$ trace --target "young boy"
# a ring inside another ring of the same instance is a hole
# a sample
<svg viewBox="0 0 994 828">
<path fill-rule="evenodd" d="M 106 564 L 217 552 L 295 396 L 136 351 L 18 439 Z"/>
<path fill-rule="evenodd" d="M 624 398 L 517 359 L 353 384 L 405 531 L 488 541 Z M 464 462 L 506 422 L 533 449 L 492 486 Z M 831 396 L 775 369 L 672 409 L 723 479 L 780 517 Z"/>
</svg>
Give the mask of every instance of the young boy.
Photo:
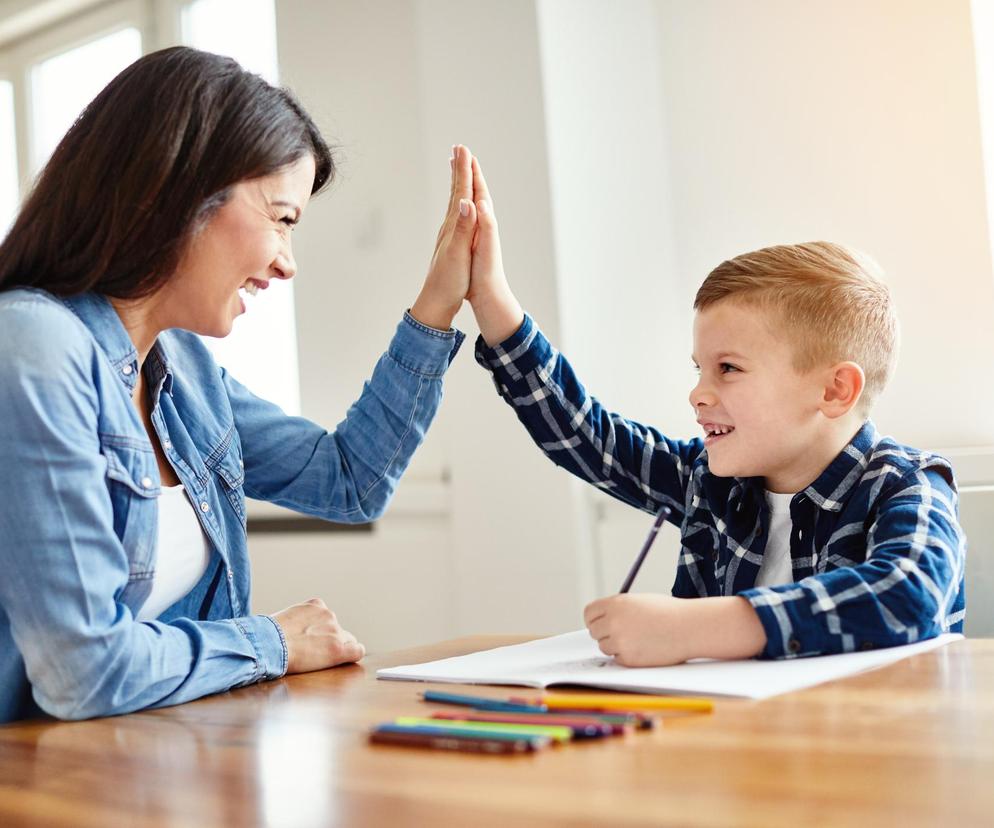
<svg viewBox="0 0 994 828">
<path fill-rule="evenodd" d="M 651 513 L 669 505 L 683 541 L 672 595 L 623 594 L 600 599 L 585 608 L 585 623 L 603 652 L 627 666 L 669 665 L 693 658 L 796 657 L 892 646 L 961 630 L 964 614 L 965 539 L 957 518 L 957 494 L 948 461 L 879 436 L 867 416 L 894 367 L 899 329 L 889 294 L 872 261 L 842 246 L 823 242 L 765 248 L 722 263 L 706 279 L 696 295 L 693 354 L 700 378 L 689 397 L 705 436 L 681 442 L 603 409 L 517 303 L 504 277 L 496 225 L 482 173 L 474 161 L 476 205 L 480 221 L 469 297 L 482 333 L 475 353 L 534 440 L 552 461 L 621 500 Z"/>
</svg>

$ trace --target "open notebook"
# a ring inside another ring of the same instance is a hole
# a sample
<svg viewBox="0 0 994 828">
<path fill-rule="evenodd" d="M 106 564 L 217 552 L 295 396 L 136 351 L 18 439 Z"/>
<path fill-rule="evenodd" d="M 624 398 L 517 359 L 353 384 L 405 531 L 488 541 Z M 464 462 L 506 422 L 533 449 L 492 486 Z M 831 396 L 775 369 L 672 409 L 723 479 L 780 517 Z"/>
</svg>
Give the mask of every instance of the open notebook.
<svg viewBox="0 0 994 828">
<path fill-rule="evenodd" d="M 468 684 L 519 685 L 541 688 L 557 685 L 575 685 L 642 693 L 681 693 L 761 699 L 884 666 L 913 655 L 937 648 L 963 636 L 952 634 L 900 647 L 845 654 L 775 661 L 748 660 L 732 661 L 699 660 L 673 666 L 652 668 L 628 668 L 615 664 L 612 658 L 604 656 L 585 630 L 426 663 L 382 669 L 377 672 L 377 678 Z"/>
</svg>

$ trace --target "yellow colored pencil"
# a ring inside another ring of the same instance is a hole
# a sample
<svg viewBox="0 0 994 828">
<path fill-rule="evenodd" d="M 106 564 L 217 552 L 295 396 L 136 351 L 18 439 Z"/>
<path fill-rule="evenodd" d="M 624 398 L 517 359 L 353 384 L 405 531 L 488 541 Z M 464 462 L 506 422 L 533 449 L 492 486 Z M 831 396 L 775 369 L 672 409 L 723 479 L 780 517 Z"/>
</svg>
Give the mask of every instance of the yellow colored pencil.
<svg viewBox="0 0 994 828">
<path fill-rule="evenodd" d="M 711 699 L 698 697 L 676 697 L 635 694 L 578 694 L 556 693 L 541 696 L 541 703 L 551 709 L 596 710 L 624 710 L 628 711 L 649 710 L 678 710 L 704 712 L 713 711 L 714 704 Z"/>
</svg>

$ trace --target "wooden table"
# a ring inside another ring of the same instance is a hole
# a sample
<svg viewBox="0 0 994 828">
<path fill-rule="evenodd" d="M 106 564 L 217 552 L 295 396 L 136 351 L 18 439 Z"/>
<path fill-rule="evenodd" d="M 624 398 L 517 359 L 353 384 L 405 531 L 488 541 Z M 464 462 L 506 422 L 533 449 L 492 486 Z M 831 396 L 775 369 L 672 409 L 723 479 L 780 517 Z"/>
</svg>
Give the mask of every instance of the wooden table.
<svg viewBox="0 0 994 828">
<path fill-rule="evenodd" d="M 428 685 L 374 680 L 376 668 L 433 659 L 523 640 L 519 637 L 478 636 L 368 659 L 362 664 L 258 685 L 173 708 L 79 723 L 39 722 L 0 726 L 0 825 L 89 826 L 472 826 L 546 826 L 733 825 L 973 826 L 994 824 L 994 640 L 965 640 L 873 672 L 760 702 L 720 700 L 714 714 L 668 719 L 655 732 L 555 748 L 531 756 L 495 757 L 367 745 L 367 727 L 397 715 L 423 713 L 427 707 L 417 696 Z M 476 693 L 507 696 L 506 688 L 474 689 Z"/>
</svg>

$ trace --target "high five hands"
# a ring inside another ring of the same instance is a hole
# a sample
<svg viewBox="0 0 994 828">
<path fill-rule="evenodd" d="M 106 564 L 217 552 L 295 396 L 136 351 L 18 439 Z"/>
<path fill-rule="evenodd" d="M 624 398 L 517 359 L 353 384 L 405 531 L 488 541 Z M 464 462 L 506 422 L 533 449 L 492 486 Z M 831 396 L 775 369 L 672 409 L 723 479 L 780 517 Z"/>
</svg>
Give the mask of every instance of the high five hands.
<svg viewBox="0 0 994 828">
<path fill-rule="evenodd" d="M 495 345 L 507 338 L 520 327 L 524 315 L 506 280 L 503 268 L 497 222 L 492 200 L 479 163 L 466 146 L 455 145 L 450 159 L 451 185 L 448 208 L 438 235 L 428 274 L 421 292 L 410 313 L 418 322 L 433 328 L 447 331 L 465 299 L 471 303 L 481 334 L 488 345 Z"/>
</svg>

